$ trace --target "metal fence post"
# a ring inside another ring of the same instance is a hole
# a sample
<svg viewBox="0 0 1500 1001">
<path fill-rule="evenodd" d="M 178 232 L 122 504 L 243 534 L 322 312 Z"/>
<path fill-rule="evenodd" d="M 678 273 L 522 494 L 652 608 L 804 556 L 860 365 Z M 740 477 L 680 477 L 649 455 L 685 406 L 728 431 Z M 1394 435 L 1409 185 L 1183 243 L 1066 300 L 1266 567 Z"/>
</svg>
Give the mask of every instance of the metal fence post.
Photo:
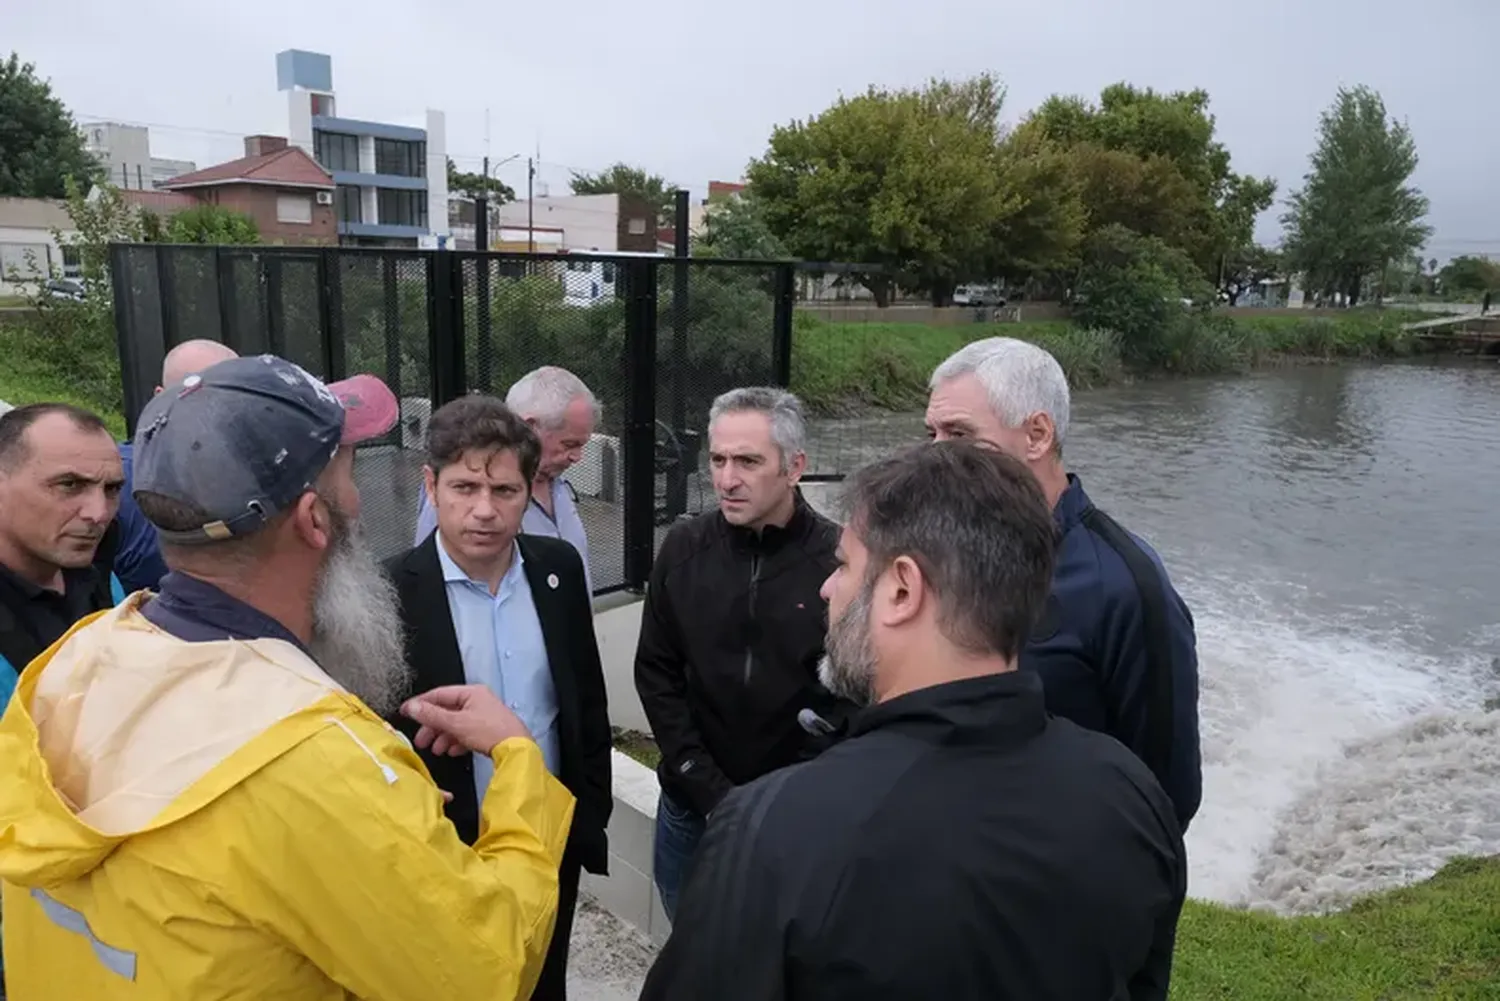
<svg viewBox="0 0 1500 1001">
<path fill-rule="evenodd" d="M 772 344 L 772 371 L 775 384 L 784 388 L 790 388 L 791 378 L 793 325 L 795 304 L 794 265 L 787 263 L 776 266 L 774 278 L 774 302 Z"/>
<path fill-rule="evenodd" d="M 385 374 L 387 383 L 398 397 L 402 394 L 402 323 L 400 313 L 400 298 L 398 285 L 397 260 L 395 255 L 382 255 L 383 304 L 385 339 Z"/>
<path fill-rule="evenodd" d="M 319 250 L 318 268 L 320 319 L 324 364 L 328 381 L 337 381 L 346 377 L 347 359 L 343 320 L 341 272 L 341 263 L 332 247 Z"/>
<path fill-rule="evenodd" d="M 125 422 L 128 436 L 133 437 L 139 413 L 149 398 L 149 392 L 142 382 L 141 373 L 149 364 L 146 356 L 150 353 L 142 342 L 144 333 L 133 324 L 133 288 L 128 276 L 129 257 L 133 248 L 123 244 L 111 244 L 109 248 L 109 263 L 114 321 L 122 378 L 122 392 Z"/>
<path fill-rule="evenodd" d="M 175 346 L 180 340 L 178 331 L 174 249 L 168 245 L 158 244 L 156 250 L 157 273 L 160 301 L 160 308 L 164 342 L 167 348 Z"/>
<path fill-rule="evenodd" d="M 285 304 L 283 292 L 282 258 L 263 252 L 261 259 L 264 277 L 264 303 L 267 335 L 270 353 L 282 357 L 286 357 L 285 328 Z"/>
<path fill-rule="evenodd" d="M 656 474 L 655 461 L 657 309 L 657 263 L 649 258 L 623 261 L 621 269 L 626 278 L 627 294 L 624 337 L 626 392 L 623 444 L 624 486 L 624 582 L 627 588 L 643 589 L 650 574 L 654 551 Z"/>
<path fill-rule="evenodd" d="M 429 354 L 432 404 L 435 409 L 462 394 L 465 388 L 463 315 L 464 295 L 462 268 L 455 251 L 435 251 L 426 255 L 428 270 L 429 334 Z"/>
<path fill-rule="evenodd" d="M 689 347 L 688 319 L 690 290 L 689 247 L 689 192 L 678 189 L 675 198 L 675 229 L 672 312 L 673 324 L 673 349 L 670 373 L 671 385 L 671 428 L 678 441 L 685 439 L 688 433 L 686 411 L 686 387 Z M 690 474 L 685 456 L 679 456 L 677 462 L 669 469 L 665 503 L 668 517 L 674 518 L 687 510 L 688 479 Z"/>
</svg>

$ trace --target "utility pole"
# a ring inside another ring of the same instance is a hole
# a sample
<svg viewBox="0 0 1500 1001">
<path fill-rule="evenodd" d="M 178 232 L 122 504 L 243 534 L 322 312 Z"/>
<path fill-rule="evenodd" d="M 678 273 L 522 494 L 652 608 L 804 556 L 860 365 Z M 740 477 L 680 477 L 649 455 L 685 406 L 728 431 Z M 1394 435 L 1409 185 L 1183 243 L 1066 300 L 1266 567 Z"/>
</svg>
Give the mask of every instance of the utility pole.
<svg viewBox="0 0 1500 1001">
<path fill-rule="evenodd" d="M 528 156 L 528 181 L 527 185 L 528 201 L 528 254 L 535 254 L 534 229 L 534 182 L 536 165 L 534 158 Z"/>
<path fill-rule="evenodd" d="M 477 331 L 476 354 L 478 368 L 476 384 L 488 393 L 491 389 L 492 360 L 490 273 L 491 261 L 489 255 L 488 185 L 490 180 L 490 162 L 487 154 L 483 161 L 483 178 L 481 187 L 475 198 L 475 244 L 479 255 L 476 261 L 476 299 Z M 462 352 L 462 344 L 455 349 Z"/>
</svg>

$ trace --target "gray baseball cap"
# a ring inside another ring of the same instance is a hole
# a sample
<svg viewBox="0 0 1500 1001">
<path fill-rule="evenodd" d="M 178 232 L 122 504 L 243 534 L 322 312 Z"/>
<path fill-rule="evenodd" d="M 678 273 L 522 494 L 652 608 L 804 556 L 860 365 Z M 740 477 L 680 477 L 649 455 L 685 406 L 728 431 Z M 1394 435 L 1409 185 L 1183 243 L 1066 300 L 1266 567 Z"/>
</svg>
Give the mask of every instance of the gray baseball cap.
<svg viewBox="0 0 1500 1001">
<path fill-rule="evenodd" d="M 227 359 L 157 394 L 143 410 L 134 439 L 132 492 L 162 495 L 205 511 L 209 517 L 204 526 L 180 532 L 157 528 L 162 540 L 177 544 L 205 543 L 253 534 L 310 490 L 341 445 L 352 445 L 385 435 L 395 424 L 400 408 L 390 389 L 374 375 L 357 375 L 328 386 L 292 362 L 270 355 Z"/>
</svg>

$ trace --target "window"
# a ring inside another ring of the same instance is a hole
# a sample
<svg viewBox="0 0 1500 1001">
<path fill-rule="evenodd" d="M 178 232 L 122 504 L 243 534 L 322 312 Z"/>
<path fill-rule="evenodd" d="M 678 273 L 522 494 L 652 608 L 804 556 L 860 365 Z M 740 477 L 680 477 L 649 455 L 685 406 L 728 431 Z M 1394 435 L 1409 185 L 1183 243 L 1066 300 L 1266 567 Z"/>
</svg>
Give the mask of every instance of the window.
<svg viewBox="0 0 1500 1001">
<path fill-rule="evenodd" d="M 376 173 L 399 176 L 414 177 L 425 177 L 426 142 L 413 142 L 376 138 L 375 143 Z"/>
<path fill-rule="evenodd" d="M 359 171 L 359 137 L 352 135 L 314 130 L 314 158 L 328 171 Z"/>
<path fill-rule="evenodd" d="M 62 254 L 64 276 L 70 278 L 81 278 L 82 272 L 81 253 L 76 245 L 66 245 L 61 248 Z"/>
<path fill-rule="evenodd" d="M 379 189 L 377 197 L 380 224 L 426 227 L 428 223 L 427 204 L 427 191 L 421 191 L 386 189 Z"/>
<path fill-rule="evenodd" d="M 362 222 L 362 189 L 356 186 L 342 185 L 336 188 L 335 204 L 336 218 L 342 222 Z"/>
<path fill-rule="evenodd" d="M 322 94 L 311 94 L 311 114 L 319 116 L 331 116 L 333 113 L 333 104 L 331 96 Z"/>
<path fill-rule="evenodd" d="M 307 195 L 284 195 L 277 195 L 277 221 L 281 223 L 308 224 L 312 223 L 312 198 Z"/>
<path fill-rule="evenodd" d="M 627 225 L 629 235 L 642 235 L 646 233 L 646 222 L 645 218 L 635 217 L 629 219 Z"/>
</svg>

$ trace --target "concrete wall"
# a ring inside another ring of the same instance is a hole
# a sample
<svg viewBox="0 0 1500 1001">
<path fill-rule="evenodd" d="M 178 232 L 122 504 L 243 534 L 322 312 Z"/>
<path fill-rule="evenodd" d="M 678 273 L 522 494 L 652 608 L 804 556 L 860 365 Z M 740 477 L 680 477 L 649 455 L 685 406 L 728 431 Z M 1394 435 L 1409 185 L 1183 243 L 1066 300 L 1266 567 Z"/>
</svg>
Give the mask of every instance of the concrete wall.
<svg viewBox="0 0 1500 1001">
<path fill-rule="evenodd" d="M 563 230 L 563 247 L 569 250 L 611 252 L 618 250 L 619 208 L 616 194 L 535 198 L 531 203 L 535 226 Z M 528 202 L 523 198 L 500 207 L 501 226 L 525 230 L 528 220 Z"/>
</svg>

